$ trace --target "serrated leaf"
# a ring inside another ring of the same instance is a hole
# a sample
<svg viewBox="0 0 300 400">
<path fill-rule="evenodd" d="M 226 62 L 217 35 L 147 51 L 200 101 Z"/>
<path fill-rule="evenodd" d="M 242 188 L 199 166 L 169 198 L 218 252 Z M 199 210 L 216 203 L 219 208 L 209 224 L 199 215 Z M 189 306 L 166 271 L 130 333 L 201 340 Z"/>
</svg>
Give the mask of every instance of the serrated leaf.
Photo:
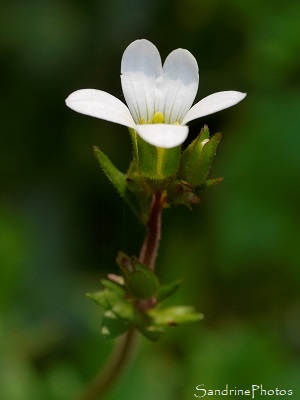
<svg viewBox="0 0 300 400">
<path fill-rule="evenodd" d="M 186 306 L 175 306 L 162 309 L 152 309 L 148 311 L 148 315 L 153 319 L 154 324 L 159 326 L 162 325 L 175 326 L 180 324 L 200 321 L 203 317 L 203 315 L 195 311 L 194 307 Z"/>
<path fill-rule="evenodd" d="M 137 217 L 139 218 L 139 214 L 136 202 L 134 197 L 132 193 L 128 189 L 126 179 L 126 175 L 119 171 L 110 160 L 99 148 L 95 146 L 94 148 L 94 152 L 99 163 L 102 169 L 106 175 L 118 192 L 125 200 L 128 204 Z"/>
<path fill-rule="evenodd" d="M 131 323 L 127 320 L 118 316 L 118 315 L 114 313 L 110 310 L 108 310 L 104 312 L 101 323 L 101 334 L 103 338 L 107 339 L 111 339 L 116 337 L 120 335 L 125 332 L 129 328 Z"/>
</svg>

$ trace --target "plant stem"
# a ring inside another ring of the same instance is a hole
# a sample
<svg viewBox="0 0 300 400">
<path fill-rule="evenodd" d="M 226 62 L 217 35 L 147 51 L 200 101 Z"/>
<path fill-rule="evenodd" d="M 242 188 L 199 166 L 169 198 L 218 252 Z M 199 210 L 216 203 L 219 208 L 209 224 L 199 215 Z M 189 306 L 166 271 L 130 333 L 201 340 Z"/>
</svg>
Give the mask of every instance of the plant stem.
<svg viewBox="0 0 300 400">
<path fill-rule="evenodd" d="M 159 244 L 161 236 L 161 218 L 162 210 L 165 200 L 165 198 L 161 192 L 158 192 L 153 195 L 150 211 L 149 219 L 147 225 L 147 231 L 145 239 L 141 249 L 140 256 L 139 258 L 141 263 L 148 267 L 150 270 L 154 271 L 156 258 L 157 256 Z"/>
<path fill-rule="evenodd" d="M 136 347 L 137 343 L 138 334 L 134 327 L 123 335 L 115 347 L 106 365 L 87 387 L 77 400 L 100 400 L 111 386 L 115 383 L 117 379 L 128 363 Z M 147 233 L 141 249 L 139 261 L 153 271 L 155 267 L 155 263 L 158 251 L 159 244 L 161 236 L 161 214 L 165 199 L 161 192 L 158 192 L 153 195 L 150 211 L 150 215 L 147 225 Z"/>
<path fill-rule="evenodd" d="M 90 383 L 82 394 L 78 398 L 78 400 L 95 400 L 102 399 L 102 397 L 113 384 L 117 379 L 120 375 L 124 368 L 128 363 L 136 346 L 137 338 L 137 331 L 133 328 L 132 328 L 123 335 L 117 343 L 107 363 L 104 368 Z"/>
</svg>

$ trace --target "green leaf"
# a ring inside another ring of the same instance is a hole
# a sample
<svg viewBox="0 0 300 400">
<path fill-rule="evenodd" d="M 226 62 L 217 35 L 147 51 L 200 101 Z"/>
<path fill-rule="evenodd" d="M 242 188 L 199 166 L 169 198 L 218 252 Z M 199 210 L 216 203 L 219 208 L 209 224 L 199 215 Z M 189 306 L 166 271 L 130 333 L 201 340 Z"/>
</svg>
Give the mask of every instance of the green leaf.
<svg viewBox="0 0 300 400">
<path fill-rule="evenodd" d="M 148 315 L 152 318 L 155 325 L 162 325 L 175 326 L 180 324 L 200 321 L 203 317 L 203 315 L 195 311 L 194 307 L 186 306 L 175 306 L 167 308 L 161 309 L 156 308 L 148 311 Z"/>
<path fill-rule="evenodd" d="M 121 317 L 114 313 L 110 310 L 108 310 L 104 312 L 101 323 L 101 333 L 103 338 L 107 339 L 111 339 L 116 337 L 120 335 L 129 329 L 131 322 Z"/>
<path fill-rule="evenodd" d="M 159 288 L 157 294 L 157 301 L 160 302 L 170 297 L 171 296 L 178 290 L 182 283 L 182 280 L 177 280 L 170 283 L 171 284 L 161 285 Z"/>
<path fill-rule="evenodd" d="M 100 281 L 102 285 L 108 289 L 109 289 L 115 292 L 121 296 L 122 294 L 123 296 L 125 295 L 125 291 L 124 287 L 110 280 L 104 279 L 103 279 Z"/>
<path fill-rule="evenodd" d="M 137 217 L 140 218 L 136 201 L 132 193 L 128 189 L 128 187 L 126 179 L 126 175 L 119 171 L 110 160 L 99 148 L 95 146 L 94 148 L 94 152 L 99 163 L 102 169 L 106 175 L 118 192 L 125 200 L 128 204 Z"/>
<path fill-rule="evenodd" d="M 104 289 L 104 290 L 92 293 L 88 293 L 87 296 L 93 300 L 105 310 L 109 310 L 120 317 L 127 320 L 132 321 L 134 318 L 134 312 L 135 312 L 133 304 L 129 302 L 125 295 L 121 296 L 118 292 L 108 289 Z"/>
<path fill-rule="evenodd" d="M 136 310 L 135 316 L 133 321 L 134 325 L 139 331 L 141 333 L 148 339 L 152 341 L 156 341 L 160 339 L 165 332 L 165 330 L 160 326 L 155 326 L 153 323 L 152 318 L 151 318 L 145 313 L 139 310 Z"/>
<path fill-rule="evenodd" d="M 217 184 L 221 183 L 223 180 L 223 178 L 219 177 L 221 178 L 216 178 L 207 180 L 203 185 L 196 187 L 195 186 L 195 191 L 197 191 L 205 189 L 216 185 Z"/>
<path fill-rule="evenodd" d="M 152 341 L 156 341 L 160 340 L 165 333 L 165 330 L 160 327 L 149 325 L 151 326 L 143 327 L 137 327 L 138 330 L 148 339 Z"/>
</svg>

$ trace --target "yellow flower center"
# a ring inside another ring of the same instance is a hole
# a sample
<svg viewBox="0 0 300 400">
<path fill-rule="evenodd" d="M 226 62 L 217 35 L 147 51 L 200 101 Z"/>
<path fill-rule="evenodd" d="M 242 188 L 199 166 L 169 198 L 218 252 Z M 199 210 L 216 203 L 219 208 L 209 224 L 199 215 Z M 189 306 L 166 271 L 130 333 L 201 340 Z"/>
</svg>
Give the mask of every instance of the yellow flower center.
<svg viewBox="0 0 300 400">
<path fill-rule="evenodd" d="M 164 123 L 164 117 L 163 113 L 159 112 L 156 112 L 154 115 L 152 120 L 154 124 L 160 123 Z"/>
<path fill-rule="evenodd" d="M 152 121 L 150 120 L 145 121 L 145 119 L 143 118 L 140 119 L 140 124 L 163 124 L 164 122 L 164 114 L 160 112 L 156 112 L 153 116 Z M 174 125 L 180 125 L 180 124 L 177 120 L 176 122 L 175 120 Z"/>
</svg>

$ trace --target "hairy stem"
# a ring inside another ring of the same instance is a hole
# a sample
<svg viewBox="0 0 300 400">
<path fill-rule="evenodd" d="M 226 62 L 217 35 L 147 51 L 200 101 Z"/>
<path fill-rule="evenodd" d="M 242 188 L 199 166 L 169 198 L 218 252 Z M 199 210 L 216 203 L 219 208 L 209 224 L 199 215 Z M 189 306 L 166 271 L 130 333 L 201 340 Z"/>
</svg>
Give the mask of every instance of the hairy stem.
<svg viewBox="0 0 300 400">
<path fill-rule="evenodd" d="M 97 376 L 92 381 L 86 388 L 84 391 L 76 400 L 100 400 L 116 381 L 128 363 L 137 345 L 138 332 L 132 327 L 130 330 L 121 337 L 114 349 L 107 363 Z M 139 261 L 153 271 L 155 267 L 155 263 L 161 236 L 161 214 L 165 199 L 161 192 L 157 192 L 153 196 L 147 228 L 146 236 L 141 249 Z"/>
</svg>

